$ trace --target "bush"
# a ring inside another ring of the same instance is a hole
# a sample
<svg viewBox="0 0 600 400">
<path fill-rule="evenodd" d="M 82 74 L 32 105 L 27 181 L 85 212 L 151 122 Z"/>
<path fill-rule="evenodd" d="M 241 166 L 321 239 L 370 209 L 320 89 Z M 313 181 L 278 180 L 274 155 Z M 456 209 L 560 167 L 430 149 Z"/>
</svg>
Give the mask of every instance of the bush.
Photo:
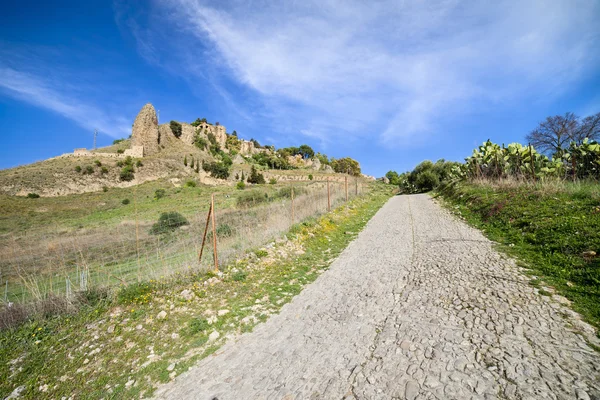
<svg viewBox="0 0 600 400">
<path fill-rule="evenodd" d="M 117 152 L 117 154 L 123 154 L 124 152 L 124 150 L 122 149 L 118 149 Z"/>
<path fill-rule="evenodd" d="M 268 252 L 266 250 L 260 249 L 253 252 L 258 258 L 262 258 L 268 255 Z"/>
<path fill-rule="evenodd" d="M 151 234 L 161 234 L 170 232 L 181 226 L 190 224 L 189 223 L 184 216 L 177 212 L 165 212 L 160 215 L 158 222 L 153 225 L 150 231 Z"/>
<path fill-rule="evenodd" d="M 245 281 L 247 277 L 247 273 L 244 271 L 237 271 L 232 275 L 232 279 L 235 281 L 239 282 L 241 281 Z"/>
<path fill-rule="evenodd" d="M 242 207 L 248 207 L 267 202 L 268 200 L 268 194 L 265 192 L 257 190 L 253 190 L 240 194 L 237 198 L 237 206 Z"/>
<path fill-rule="evenodd" d="M 126 205 L 130 204 L 130 201 L 127 197 L 126 199 L 124 199 L 120 202 L 124 205 Z"/>
<path fill-rule="evenodd" d="M 83 174 L 90 175 L 94 173 L 94 169 L 91 165 L 87 165 L 89 166 L 86 166 L 83 172 Z"/>
<path fill-rule="evenodd" d="M 277 198 L 291 198 L 292 188 L 291 186 L 285 186 L 280 189 L 276 192 L 274 197 Z M 296 197 L 302 194 L 306 193 L 306 189 L 302 187 L 294 187 L 294 197 Z"/>
<path fill-rule="evenodd" d="M 107 174 L 108 172 L 108 168 L 103 166 L 102 168 L 101 166 L 101 171 L 100 169 L 101 174 Z"/>
<path fill-rule="evenodd" d="M 108 192 L 108 187 L 107 186 L 103 186 L 102 190 L 104 191 L 102 192 Z"/>
<path fill-rule="evenodd" d="M 219 179 L 227 179 L 230 174 L 229 166 L 222 162 L 213 162 L 209 163 L 203 162 L 202 166 L 203 170 L 209 173 L 213 177 Z"/>
<path fill-rule="evenodd" d="M 120 173 L 120 180 L 125 181 L 130 181 L 134 179 L 134 170 L 133 166 L 127 165 L 122 168 L 122 169 Z"/>
<path fill-rule="evenodd" d="M 216 231 L 217 233 L 217 237 L 230 237 L 233 235 L 233 231 L 230 225 L 226 224 L 221 224 L 217 226 Z"/>
<path fill-rule="evenodd" d="M 273 185 L 277 183 L 277 180 L 274 178 L 272 178 L 269 180 L 269 184 Z"/>
<path fill-rule="evenodd" d="M 429 191 L 434 189 L 439 183 L 439 177 L 434 171 L 430 170 L 426 170 L 421 172 L 417 175 L 415 183 L 418 189 L 422 191 Z"/>
<path fill-rule="evenodd" d="M 102 165 L 102 163 L 98 160 L 94 160 L 94 164 L 98 167 L 101 167 Z"/>
<path fill-rule="evenodd" d="M 197 134 L 194 139 L 194 145 L 199 148 L 199 149 L 204 150 L 208 147 L 208 141 L 202 137 L 198 134 Z"/>
<path fill-rule="evenodd" d="M 206 319 L 202 318 L 198 318 L 190 321 L 188 327 L 189 333 L 192 335 L 203 332 L 209 329 L 210 325 Z"/>
<path fill-rule="evenodd" d="M 170 121 L 170 128 L 173 134 L 176 138 L 179 138 L 182 134 L 182 127 L 180 123 L 176 121 Z"/>
<path fill-rule="evenodd" d="M 244 182 L 243 181 L 239 181 L 238 183 L 237 181 L 236 188 L 239 190 L 244 190 L 246 186 Z"/>
<path fill-rule="evenodd" d="M 166 190 L 164 189 L 157 189 L 156 191 L 155 189 L 154 199 L 157 200 L 158 200 L 166 196 Z"/>
<path fill-rule="evenodd" d="M 115 145 L 124 141 L 126 139 L 117 139 L 113 141 L 113 145 Z"/>
<path fill-rule="evenodd" d="M 196 187 L 197 185 L 196 181 L 192 180 L 188 180 L 187 182 L 186 180 L 185 187 Z"/>
<path fill-rule="evenodd" d="M 308 175 L 308 179 L 312 181 L 314 177 L 312 176 L 314 175 L 310 174 Z"/>
<path fill-rule="evenodd" d="M 138 304 L 147 302 L 148 295 L 151 294 L 155 287 L 149 282 L 139 282 L 124 287 L 118 291 L 117 296 L 117 302 L 124 305 L 129 304 Z"/>
<path fill-rule="evenodd" d="M 252 165 L 250 176 L 249 176 L 247 181 L 250 183 L 255 184 L 265 184 L 266 182 L 263 174 L 257 172 L 256 168 Z"/>
<path fill-rule="evenodd" d="M 33 198 L 31 199 L 40 198 L 39 194 L 35 193 L 28 193 L 27 198 Z"/>
<path fill-rule="evenodd" d="M 74 168 L 77 173 L 80 173 L 82 170 L 81 166 L 77 165 L 79 166 L 77 166 Z"/>
<path fill-rule="evenodd" d="M 142 167 L 143 165 L 142 161 L 141 160 L 137 160 L 135 165 L 137 166 L 135 167 Z"/>
</svg>

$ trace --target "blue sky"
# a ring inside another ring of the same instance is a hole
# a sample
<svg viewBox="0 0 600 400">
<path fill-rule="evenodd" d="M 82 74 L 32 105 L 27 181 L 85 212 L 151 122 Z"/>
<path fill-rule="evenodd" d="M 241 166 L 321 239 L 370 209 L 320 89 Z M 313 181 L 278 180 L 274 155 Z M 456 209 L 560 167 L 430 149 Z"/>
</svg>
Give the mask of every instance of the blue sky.
<svg viewBox="0 0 600 400">
<path fill-rule="evenodd" d="M 597 0 L 503 1 L 490 2 L 445 0 L 415 1 L 292 0 L 279 2 L 256 0 L 50 1 L 5 1 L 0 18 L 0 168 L 16 166 L 68 152 L 77 147 L 91 147 L 94 128 L 100 129 L 99 146 L 129 135 L 134 117 L 147 101 L 160 110 L 160 120 L 194 121 L 198 116 L 223 125 L 243 137 L 279 147 L 306 143 L 334 157 L 350 156 L 359 160 L 365 173 L 380 176 L 390 169 L 407 171 L 424 159 L 463 160 L 475 146 L 489 138 L 500 143 L 519 141 L 545 117 L 570 111 L 583 116 L 600 112 L 600 4 Z"/>
</svg>

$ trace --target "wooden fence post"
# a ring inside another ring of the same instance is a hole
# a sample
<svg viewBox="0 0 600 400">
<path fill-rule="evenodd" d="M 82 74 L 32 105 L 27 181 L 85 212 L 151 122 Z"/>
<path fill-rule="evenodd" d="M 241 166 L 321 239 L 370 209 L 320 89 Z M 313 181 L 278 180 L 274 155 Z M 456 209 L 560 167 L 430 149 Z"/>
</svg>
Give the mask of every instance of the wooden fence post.
<svg viewBox="0 0 600 400">
<path fill-rule="evenodd" d="M 198 261 L 200 265 L 201 261 L 201 260 L 206 239 L 212 212 L 212 201 L 207 215 L 207 216 L 204 234 L 203 237 L 200 251 Z"/>
<path fill-rule="evenodd" d="M 348 202 L 348 177 L 349 176 L 345 175 L 345 201 Z"/>
<path fill-rule="evenodd" d="M 355 196 L 358 196 L 358 178 L 355 178 Z"/>
<path fill-rule="evenodd" d="M 215 215 L 216 213 L 214 205 L 214 194 L 215 193 L 211 194 L 211 198 L 212 220 L 212 225 L 213 239 L 214 255 L 214 259 L 215 271 L 218 271 L 218 265 L 217 244 L 217 237 L 216 226 Z"/>
<path fill-rule="evenodd" d="M 291 206 L 292 210 L 291 214 L 292 218 L 292 226 L 294 223 L 295 216 L 294 213 L 294 187 L 292 183 L 291 188 Z"/>
<path fill-rule="evenodd" d="M 328 212 L 331 211 L 330 194 L 330 177 L 328 177 L 327 180 L 327 208 Z"/>
</svg>

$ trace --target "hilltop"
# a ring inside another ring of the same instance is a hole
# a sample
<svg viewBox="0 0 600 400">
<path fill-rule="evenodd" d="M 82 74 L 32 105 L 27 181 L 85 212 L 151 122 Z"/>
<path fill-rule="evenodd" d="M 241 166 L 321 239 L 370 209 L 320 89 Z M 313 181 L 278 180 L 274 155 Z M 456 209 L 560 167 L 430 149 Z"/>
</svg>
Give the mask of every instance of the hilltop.
<svg viewBox="0 0 600 400">
<path fill-rule="evenodd" d="M 278 149 L 271 146 L 262 146 L 255 139 L 247 140 L 238 137 L 236 130 L 228 134 L 225 127 L 217 122 L 213 124 L 202 118 L 190 123 L 172 121 L 160 125 L 153 104 L 147 103 L 141 110 L 135 120 L 130 138 L 117 140 L 110 146 L 93 150 L 77 149 L 70 153 L 32 164 L 0 171 L 0 192 L 9 195 L 26 196 L 30 193 L 42 196 L 59 196 L 105 190 L 114 187 L 129 187 L 156 180 L 169 180 L 176 187 L 186 180 L 193 179 L 203 184 L 214 185 L 234 185 L 238 181 L 249 178 L 253 168 L 267 181 L 271 180 L 282 181 L 308 180 L 310 176 L 330 176 L 339 171 L 357 176 L 361 175 L 358 162 L 349 158 L 330 159 L 324 154 L 316 153 L 307 145 Z"/>
</svg>

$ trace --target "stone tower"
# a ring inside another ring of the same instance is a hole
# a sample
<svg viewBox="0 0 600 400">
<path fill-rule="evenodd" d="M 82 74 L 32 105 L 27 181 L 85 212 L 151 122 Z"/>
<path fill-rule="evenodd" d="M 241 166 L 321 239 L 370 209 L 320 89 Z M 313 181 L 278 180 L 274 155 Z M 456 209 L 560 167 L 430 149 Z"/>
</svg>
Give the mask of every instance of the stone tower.
<svg viewBox="0 0 600 400">
<path fill-rule="evenodd" d="M 132 131 L 132 146 L 143 146 L 143 155 L 146 156 L 156 154 L 159 150 L 160 137 L 158 127 L 158 121 L 155 109 L 149 102 L 148 104 L 144 105 L 135 120 Z"/>
</svg>

